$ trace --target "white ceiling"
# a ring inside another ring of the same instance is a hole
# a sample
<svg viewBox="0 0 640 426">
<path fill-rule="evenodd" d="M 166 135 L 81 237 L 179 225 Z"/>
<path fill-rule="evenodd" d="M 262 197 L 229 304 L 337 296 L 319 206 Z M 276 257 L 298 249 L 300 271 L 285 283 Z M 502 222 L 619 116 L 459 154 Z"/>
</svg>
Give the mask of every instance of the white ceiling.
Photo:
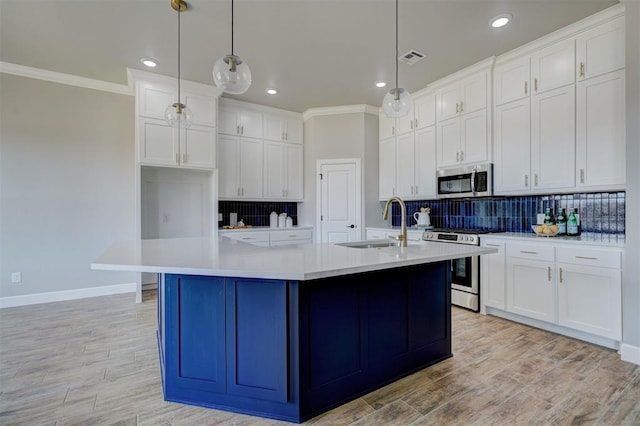
<svg viewBox="0 0 640 426">
<path fill-rule="evenodd" d="M 394 26 L 395 0 L 235 0 L 235 52 L 250 65 L 254 82 L 246 94 L 233 98 L 300 112 L 315 107 L 361 104 L 380 105 L 385 92 L 393 85 L 395 65 Z M 122 84 L 127 84 L 126 68 L 146 69 L 138 60 L 145 55 L 156 58 L 161 63 L 154 73 L 176 76 L 177 17 L 168 0 L 0 0 L 0 60 L 8 62 Z M 399 64 L 399 85 L 413 92 L 446 75 L 493 55 L 498 55 L 615 4 L 618 0 L 400 0 L 399 50 L 401 54 L 414 48 L 429 56 L 414 66 Z M 211 70 L 216 60 L 231 50 L 231 0 L 187 0 L 191 9 L 181 15 L 182 37 L 182 79 L 212 84 Z M 501 13 L 512 13 L 513 22 L 501 30 L 490 30 L 488 23 L 491 17 Z M 269 97 L 264 91 L 267 86 L 277 87 L 281 94 Z M 376 80 L 386 80 L 390 85 L 380 90 L 373 85 Z"/>
</svg>

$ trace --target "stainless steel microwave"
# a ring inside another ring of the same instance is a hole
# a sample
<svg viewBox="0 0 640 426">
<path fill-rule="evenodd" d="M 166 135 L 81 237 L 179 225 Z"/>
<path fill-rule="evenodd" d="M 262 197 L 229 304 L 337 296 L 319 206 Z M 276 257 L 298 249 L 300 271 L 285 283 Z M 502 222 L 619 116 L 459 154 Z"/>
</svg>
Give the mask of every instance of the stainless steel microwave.
<svg viewBox="0 0 640 426">
<path fill-rule="evenodd" d="M 489 196 L 493 195 L 493 164 L 489 163 L 485 163 L 448 169 L 440 169 L 437 173 L 437 198 L 459 198 Z"/>
</svg>

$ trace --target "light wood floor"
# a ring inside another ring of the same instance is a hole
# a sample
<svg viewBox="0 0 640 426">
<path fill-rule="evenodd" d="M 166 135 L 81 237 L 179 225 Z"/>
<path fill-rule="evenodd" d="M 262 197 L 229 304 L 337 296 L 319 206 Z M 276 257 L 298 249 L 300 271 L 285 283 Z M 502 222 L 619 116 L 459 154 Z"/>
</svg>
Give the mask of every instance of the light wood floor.
<svg viewBox="0 0 640 426">
<path fill-rule="evenodd" d="M 453 308 L 454 357 L 416 373 L 313 419 L 306 424 L 331 425 L 442 425 L 446 424 L 509 425 L 583 424 L 640 425 L 640 366 L 620 361 L 617 352 L 500 319 Z M 136 305 L 131 294 L 38 305 L 0 310 L 0 424 L 49 425 L 202 425 L 265 425 L 288 424 L 259 418 L 183 405 L 163 402 L 158 365 L 155 332 L 155 293 L 145 292 L 145 303 Z"/>
</svg>

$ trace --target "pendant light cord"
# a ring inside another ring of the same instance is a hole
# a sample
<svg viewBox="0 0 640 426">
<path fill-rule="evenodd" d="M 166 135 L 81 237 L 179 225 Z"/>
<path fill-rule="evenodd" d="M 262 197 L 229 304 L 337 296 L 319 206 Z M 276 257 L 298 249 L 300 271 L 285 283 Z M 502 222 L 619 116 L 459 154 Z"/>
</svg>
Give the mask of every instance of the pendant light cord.
<svg viewBox="0 0 640 426">
<path fill-rule="evenodd" d="M 231 55 L 235 54 L 234 53 L 234 0 L 231 0 L 231 28 L 232 32 L 231 37 Z"/>
<path fill-rule="evenodd" d="M 177 14 L 177 25 L 178 31 L 177 42 L 178 46 L 177 47 L 177 57 L 178 61 L 177 66 L 178 88 L 178 103 L 181 103 L 181 93 L 180 88 L 181 68 L 180 47 L 181 43 L 180 36 L 181 32 L 180 25 L 180 13 L 181 15 L 180 7 L 178 7 Z"/>
<path fill-rule="evenodd" d="M 396 0 L 396 23 L 395 21 L 396 26 L 395 31 L 396 41 L 395 62 L 396 77 L 395 86 L 397 92 L 398 86 L 398 0 Z"/>
</svg>

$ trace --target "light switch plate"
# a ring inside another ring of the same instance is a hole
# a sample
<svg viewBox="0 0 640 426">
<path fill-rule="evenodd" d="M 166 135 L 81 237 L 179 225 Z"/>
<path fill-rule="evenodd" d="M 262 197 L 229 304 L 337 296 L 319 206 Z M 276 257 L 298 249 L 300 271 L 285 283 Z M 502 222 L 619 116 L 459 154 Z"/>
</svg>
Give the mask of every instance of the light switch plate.
<svg viewBox="0 0 640 426">
<path fill-rule="evenodd" d="M 21 283 L 22 279 L 21 278 L 21 272 L 12 272 L 11 275 L 11 282 L 14 283 Z"/>
</svg>

